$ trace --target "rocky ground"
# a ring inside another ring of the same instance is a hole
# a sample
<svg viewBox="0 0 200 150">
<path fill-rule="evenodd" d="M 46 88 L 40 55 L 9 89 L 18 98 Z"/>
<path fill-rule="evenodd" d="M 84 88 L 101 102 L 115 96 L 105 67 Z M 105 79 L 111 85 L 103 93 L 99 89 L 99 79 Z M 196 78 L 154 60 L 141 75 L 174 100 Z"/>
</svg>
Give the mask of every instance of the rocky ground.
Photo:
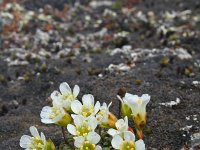
<svg viewBox="0 0 200 150">
<path fill-rule="evenodd" d="M 19 140 L 22 135 L 29 133 L 28 129 L 31 125 L 35 125 L 49 137 L 58 145 L 62 142 L 61 132 L 57 126 L 41 124 L 39 115 L 42 107 L 50 103 L 49 97 L 52 91 L 58 88 L 60 83 L 64 81 L 68 82 L 72 86 L 78 84 L 81 88 L 81 92 L 79 98 L 86 93 L 90 93 L 94 95 L 96 100 L 103 102 L 113 102 L 111 109 L 117 115 L 119 102 L 116 95 L 124 91 L 139 95 L 146 93 L 151 94 L 151 101 L 148 105 L 147 111 L 148 113 L 148 129 L 144 139 L 147 149 L 168 149 L 172 150 L 185 149 L 190 149 L 193 145 L 196 149 L 200 149 L 198 145 L 200 140 L 200 68 L 200 1 L 194 0 L 187 1 L 177 0 L 152 0 L 98 1 L 82 1 L 78 4 L 71 1 L 62 0 L 58 2 L 53 0 L 34 0 L 36 1 L 24 0 L 14 4 L 4 0 L 0 5 L 0 28 L 1 32 L 0 37 L 0 149 L 11 150 L 20 149 L 19 144 Z"/>
</svg>

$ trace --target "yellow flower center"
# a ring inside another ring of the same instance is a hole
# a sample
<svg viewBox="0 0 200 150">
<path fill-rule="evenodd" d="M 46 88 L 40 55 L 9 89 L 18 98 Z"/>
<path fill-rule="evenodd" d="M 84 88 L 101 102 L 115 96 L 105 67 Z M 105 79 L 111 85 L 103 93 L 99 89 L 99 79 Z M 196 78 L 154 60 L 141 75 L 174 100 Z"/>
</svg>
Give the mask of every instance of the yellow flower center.
<svg viewBox="0 0 200 150">
<path fill-rule="evenodd" d="M 56 107 L 53 107 L 52 109 L 52 113 L 50 114 L 50 118 L 53 119 L 54 118 L 61 113 L 60 109 Z"/>
<path fill-rule="evenodd" d="M 102 121 L 104 121 L 104 122 L 108 122 L 108 111 L 106 109 L 102 109 L 101 111 L 98 112 L 98 115 L 100 115 L 101 117 L 97 117 L 97 120 L 100 121 L 100 119 L 102 119 Z M 102 117 L 102 118 L 101 117 Z"/>
<path fill-rule="evenodd" d="M 117 130 L 120 131 L 120 129 L 126 125 L 125 123 L 121 123 L 119 127 L 116 127 Z"/>
<path fill-rule="evenodd" d="M 30 149 L 38 150 L 42 150 L 44 147 L 44 143 L 41 138 L 37 137 L 32 137 L 32 142 L 29 146 Z"/>
<path fill-rule="evenodd" d="M 66 100 L 70 100 L 73 101 L 75 98 L 73 94 L 64 94 L 63 96 L 62 94 L 62 99 L 64 100 L 68 99 Z"/>
<path fill-rule="evenodd" d="M 137 100 L 137 104 L 140 105 L 142 104 L 142 101 L 139 97 Z"/>
<path fill-rule="evenodd" d="M 76 129 L 78 137 L 79 136 L 87 136 L 90 131 L 91 131 L 93 130 L 89 127 L 87 122 L 84 122 L 81 126 L 77 126 Z"/>
<path fill-rule="evenodd" d="M 82 110 L 81 108 L 80 113 L 85 117 L 87 117 L 91 115 L 94 111 L 94 106 L 92 105 L 88 105 L 90 106 L 83 105 Z"/>
<path fill-rule="evenodd" d="M 106 112 L 106 111 L 102 109 L 98 114 L 100 115 L 104 115 Z"/>
<path fill-rule="evenodd" d="M 123 141 L 123 142 L 120 146 L 120 150 L 135 150 L 135 142 L 131 141 Z"/>
<path fill-rule="evenodd" d="M 96 148 L 95 144 L 89 143 L 89 141 L 85 141 L 84 143 L 80 148 L 80 150 L 95 150 L 95 146 Z"/>
</svg>

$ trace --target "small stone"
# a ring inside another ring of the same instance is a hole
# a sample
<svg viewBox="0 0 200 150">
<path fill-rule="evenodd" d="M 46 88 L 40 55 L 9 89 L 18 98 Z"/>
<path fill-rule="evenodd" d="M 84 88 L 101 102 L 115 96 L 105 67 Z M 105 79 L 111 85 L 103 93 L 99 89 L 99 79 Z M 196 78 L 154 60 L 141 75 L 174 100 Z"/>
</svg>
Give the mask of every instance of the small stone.
<svg viewBox="0 0 200 150">
<path fill-rule="evenodd" d="M 179 59 L 180 58 L 181 60 L 185 60 L 193 58 L 192 57 L 192 55 L 191 55 L 187 52 L 188 51 L 182 48 L 177 48 L 175 51 L 175 52 Z"/>
<path fill-rule="evenodd" d="M 176 98 L 176 101 L 172 101 L 164 103 L 161 103 L 159 104 L 167 107 L 171 107 L 172 108 L 174 106 L 178 105 L 180 103 L 180 99 L 178 98 Z"/>
<path fill-rule="evenodd" d="M 192 149 L 195 149 L 195 147 L 200 147 L 200 133 L 194 133 L 191 137 L 191 141 Z"/>
<path fill-rule="evenodd" d="M 193 81 L 192 84 L 196 87 L 198 87 L 199 86 L 200 88 L 200 81 Z"/>
<path fill-rule="evenodd" d="M 18 108 L 19 104 L 16 100 L 12 100 L 9 104 L 10 107 L 15 109 Z"/>
</svg>

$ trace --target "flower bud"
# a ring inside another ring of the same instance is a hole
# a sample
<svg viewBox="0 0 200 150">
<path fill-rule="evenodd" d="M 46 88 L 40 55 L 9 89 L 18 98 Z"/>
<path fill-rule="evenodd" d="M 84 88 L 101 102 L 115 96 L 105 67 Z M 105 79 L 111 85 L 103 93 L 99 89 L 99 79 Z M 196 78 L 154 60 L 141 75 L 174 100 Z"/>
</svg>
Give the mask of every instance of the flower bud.
<svg viewBox="0 0 200 150">
<path fill-rule="evenodd" d="M 108 124 L 107 122 L 108 127 L 113 128 L 115 128 L 115 124 L 117 121 L 117 119 L 115 115 L 110 112 L 109 111 L 108 118 Z"/>
<path fill-rule="evenodd" d="M 132 113 L 131 109 L 126 103 L 122 103 L 121 108 L 121 112 L 123 119 L 126 115 L 130 120 L 132 117 Z"/>
</svg>

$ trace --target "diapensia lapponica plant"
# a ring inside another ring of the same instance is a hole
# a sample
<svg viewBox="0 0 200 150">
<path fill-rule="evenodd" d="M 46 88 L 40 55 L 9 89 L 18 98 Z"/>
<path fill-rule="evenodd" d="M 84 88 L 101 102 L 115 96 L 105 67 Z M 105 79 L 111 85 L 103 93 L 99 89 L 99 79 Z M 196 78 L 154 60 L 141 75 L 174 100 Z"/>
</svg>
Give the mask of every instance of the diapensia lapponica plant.
<svg viewBox="0 0 200 150">
<path fill-rule="evenodd" d="M 126 93 L 124 97 L 117 96 L 121 103 L 120 110 L 119 110 L 121 115 L 117 118 L 109 109 L 113 102 L 106 104 L 105 102 L 101 105 L 99 101 L 95 101 L 93 95 L 89 94 L 85 94 L 80 101 L 77 97 L 80 91 L 78 84 L 74 86 L 73 91 L 70 87 L 66 81 L 60 84 L 59 91 L 54 91 L 51 95 L 52 102 L 52 106 L 46 106 L 42 108 L 40 115 L 42 123 L 47 124 L 55 124 L 61 127 L 64 140 L 63 146 L 57 148 L 54 144 L 51 139 L 47 139 L 43 133 L 39 134 L 38 130 L 33 126 L 30 127 L 30 131 L 32 135 L 32 137 L 28 135 L 23 135 L 20 140 L 20 146 L 27 150 L 48 150 L 65 149 L 88 150 L 114 149 L 125 150 L 145 150 L 145 145 L 143 139 L 143 131 L 145 127 L 146 123 L 146 106 L 150 100 L 150 96 L 148 94 L 144 94 L 140 97 L 129 93 Z M 130 119 L 134 122 L 134 126 L 132 128 L 129 124 Z M 137 135 L 135 137 L 134 131 Z"/>
</svg>

